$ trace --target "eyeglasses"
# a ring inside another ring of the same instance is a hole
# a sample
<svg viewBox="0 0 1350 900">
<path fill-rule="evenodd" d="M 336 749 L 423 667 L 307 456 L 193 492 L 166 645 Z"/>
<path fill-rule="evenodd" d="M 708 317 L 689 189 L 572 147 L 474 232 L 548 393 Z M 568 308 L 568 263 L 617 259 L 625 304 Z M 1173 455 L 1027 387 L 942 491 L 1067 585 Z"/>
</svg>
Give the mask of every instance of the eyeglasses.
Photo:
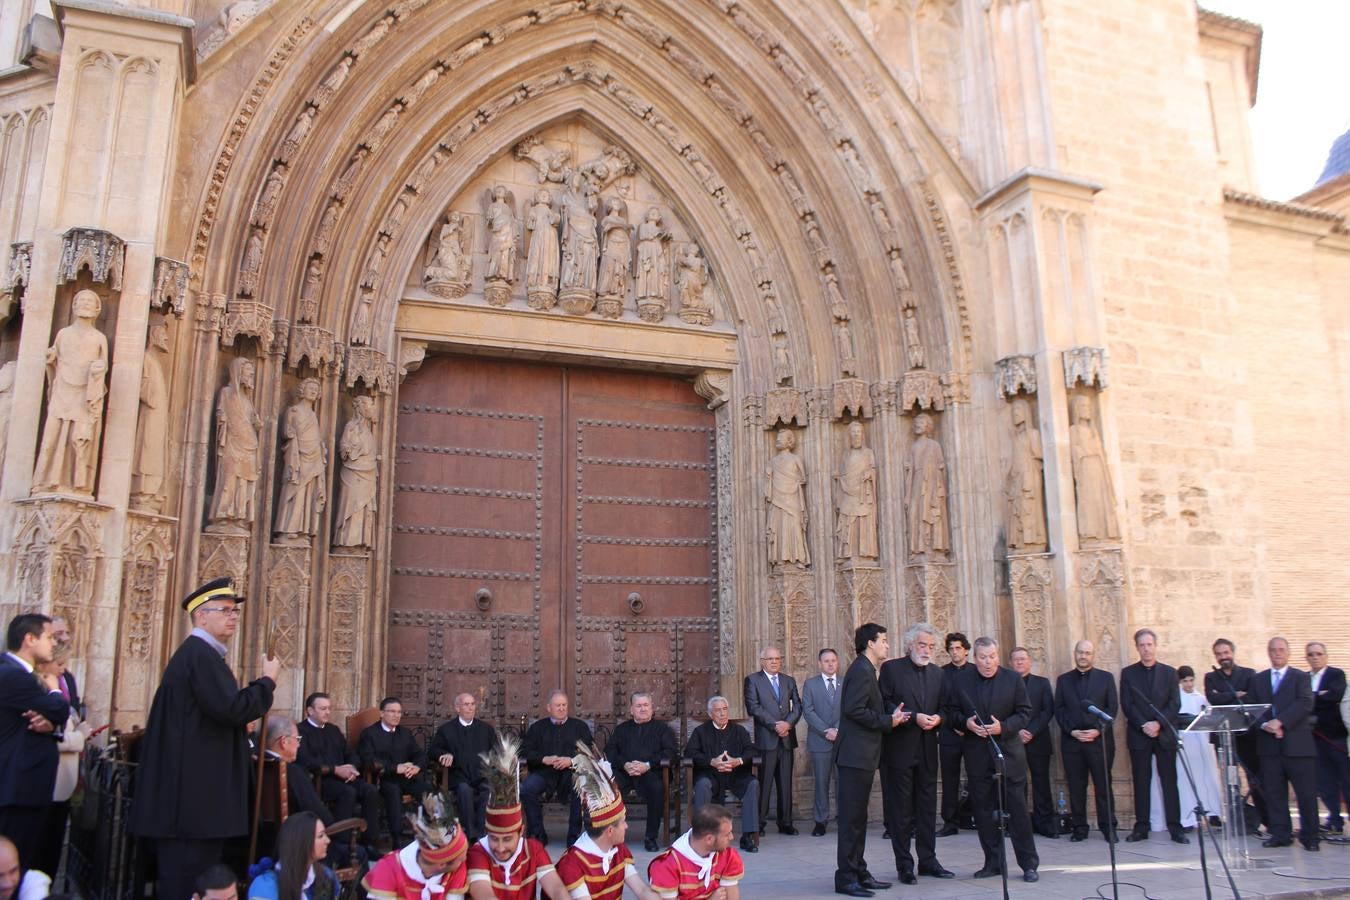
<svg viewBox="0 0 1350 900">
<path fill-rule="evenodd" d="M 242 613 L 241 607 L 203 607 L 200 611 L 207 612 L 218 612 L 230 617 L 239 617 Z"/>
<path fill-rule="evenodd" d="M 288 740 L 298 743 L 302 741 L 302 736 L 298 735 L 284 735 L 281 740 Z"/>
</svg>

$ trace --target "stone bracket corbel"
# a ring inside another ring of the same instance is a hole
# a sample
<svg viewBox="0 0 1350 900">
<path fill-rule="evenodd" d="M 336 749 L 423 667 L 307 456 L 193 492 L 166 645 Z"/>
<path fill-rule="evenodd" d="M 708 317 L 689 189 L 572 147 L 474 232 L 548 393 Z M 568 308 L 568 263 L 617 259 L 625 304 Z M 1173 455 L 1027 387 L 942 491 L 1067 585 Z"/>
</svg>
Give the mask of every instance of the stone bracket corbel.
<svg viewBox="0 0 1350 900">
<path fill-rule="evenodd" d="M 714 411 L 725 404 L 729 398 L 731 385 L 731 372 L 716 370 L 705 370 L 696 377 L 694 384 L 695 392 L 708 401 L 707 408 Z"/>
<path fill-rule="evenodd" d="M 416 371 L 421 365 L 425 359 L 428 345 L 426 341 L 405 340 L 400 343 L 398 369 L 400 383 L 412 372 Z"/>
</svg>

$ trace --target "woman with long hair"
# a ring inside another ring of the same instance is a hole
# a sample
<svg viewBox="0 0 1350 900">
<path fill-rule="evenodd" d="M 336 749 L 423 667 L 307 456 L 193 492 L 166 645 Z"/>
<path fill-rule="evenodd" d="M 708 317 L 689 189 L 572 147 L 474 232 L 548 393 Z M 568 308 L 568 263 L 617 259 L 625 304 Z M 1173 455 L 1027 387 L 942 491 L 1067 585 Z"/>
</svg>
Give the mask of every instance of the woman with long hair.
<svg viewBox="0 0 1350 900">
<path fill-rule="evenodd" d="M 327 854 L 330 841 L 323 823 L 312 812 L 297 812 L 283 822 L 277 838 L 276 861 L 265 857 L 250 869 L 250 875 L 255 876 L 248 889 L 248 900 L 331 900 L 338 895 L 340 888 L 336 875 L 321 862 Z"/>
</svg>

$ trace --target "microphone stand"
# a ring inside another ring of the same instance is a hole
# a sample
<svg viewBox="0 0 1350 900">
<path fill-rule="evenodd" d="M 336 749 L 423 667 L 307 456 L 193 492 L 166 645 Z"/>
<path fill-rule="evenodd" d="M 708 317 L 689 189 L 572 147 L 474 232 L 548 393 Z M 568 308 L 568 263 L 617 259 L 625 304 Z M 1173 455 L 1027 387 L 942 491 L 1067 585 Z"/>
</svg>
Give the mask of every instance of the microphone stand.
<svg viewBox="0 0 1350 900">
<path fill-rule="evenodd" d="M 1160 711 L 1142 691 L 1132 685 L 1131 690 L 1154 714 L 1155 720 L 1165 725 L 1175 742 L 1179 759 L 1196 801 L 1194 812 L 1197 819 L 1197 830 L 1202 872 L 1207 900 L 1212 900 L 1212 894 L 1205 850 L 1205 836 L 1208 835 L 1213 842 L 1215 851 L 1220 860 L 1234 897 L 1241 899 L 1238 890 L 1223 854 L 1209 827 L 1208 817 L 1199 794 L 1198 788 L 1185 753 L 1180 735 L 1174 724 L 1166 717 Z"/>
<path fill-rule="evenodd" d="M 986 739 L 994 758 L 998 781 L 997 800 L 999 865 L 1003 900 L 1009 900 L 1008 870 L 1006 844 L 1007 830 L 1005 803 L 1006 777 L 1006 760 L 995 736 L 986 734 Z M 971 710 L 972 716 L 982 728 L 987 728 L 980 715 L 978 709 L 963 689 L 961 696 Z"/>
<path fill-rule="evenodd" d="M 1115 816 L 1111 768 L 1111 760 L 1108 754 L 1108 742 L 1112 740 L 1112 720 L 1108 715 L 1092 712 L 1092 705 L 1087 701 L 1083 701 L 1090 713 L 1098 718 L 1101 724 L 1099 741 L 1104 764 L 1107 832 L 1113 900 L 1119 900 L 1119 884 L 1115 843 L 1117 839 L 1117 828 Z"/>
</svg>

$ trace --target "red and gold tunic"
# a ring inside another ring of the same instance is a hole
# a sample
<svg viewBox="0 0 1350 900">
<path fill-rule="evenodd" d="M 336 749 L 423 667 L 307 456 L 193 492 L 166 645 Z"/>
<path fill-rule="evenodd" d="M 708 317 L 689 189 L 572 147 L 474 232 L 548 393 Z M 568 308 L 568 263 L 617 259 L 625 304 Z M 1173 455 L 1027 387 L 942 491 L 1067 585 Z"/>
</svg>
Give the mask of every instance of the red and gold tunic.
<svg viewBox="0 0 1350 900">
<path fill-rule="evenodd" d="M 468 882 L 489 881 L 495 896 L 501 900 L 536 900 L 538 879 L 554 871 L 554 867 L 545 847 L 538 840 L 522 838 L 515 858 L 510 861 L 509 883 L 505 864 L 500 862 L 492 855 L 487 837 L 469 847 L 467 860 Z"/>
<path fill-rule="evenodd" d="M 579 840 L 560 857 L 556 869 L 568 892 L 572 892 L 584 883 L 592 900 L 617 900 L 622 896 L 624 881 L 630 866 L 634 865 L 634 857 L 625 844 L 619 844 L 610 862 L 608 872 L 604 872 L 603 857 L 580 847 L 589 843 L 589 848 L 599 850 L 584 833 Z"/>
<path fill-rule="evenodd" d="M 705 886 L 702 879 L 698 862 L 672 846 L 655 857 L 648 865 L 648 879 L 653 890 L 666 900 L 708 900 L 720 887 L 730 887 L 738 884 L 745 872 L 743 861 L 734 847 L 713 854 L 709 883 Z"/>
<path fill-rule="evenodd" d="M 464 897 L 467 892 L 467 866 L 462 863 L 442 878 L 439 884 L 429 885 L 422 879 L 416 860 L 417 844 L 411 844 L 399 852 L 387 854 L 367 873 L 362 882 L 368 897 L 377 900 L 439 900 L 443 898 Z"/>
</svg>

